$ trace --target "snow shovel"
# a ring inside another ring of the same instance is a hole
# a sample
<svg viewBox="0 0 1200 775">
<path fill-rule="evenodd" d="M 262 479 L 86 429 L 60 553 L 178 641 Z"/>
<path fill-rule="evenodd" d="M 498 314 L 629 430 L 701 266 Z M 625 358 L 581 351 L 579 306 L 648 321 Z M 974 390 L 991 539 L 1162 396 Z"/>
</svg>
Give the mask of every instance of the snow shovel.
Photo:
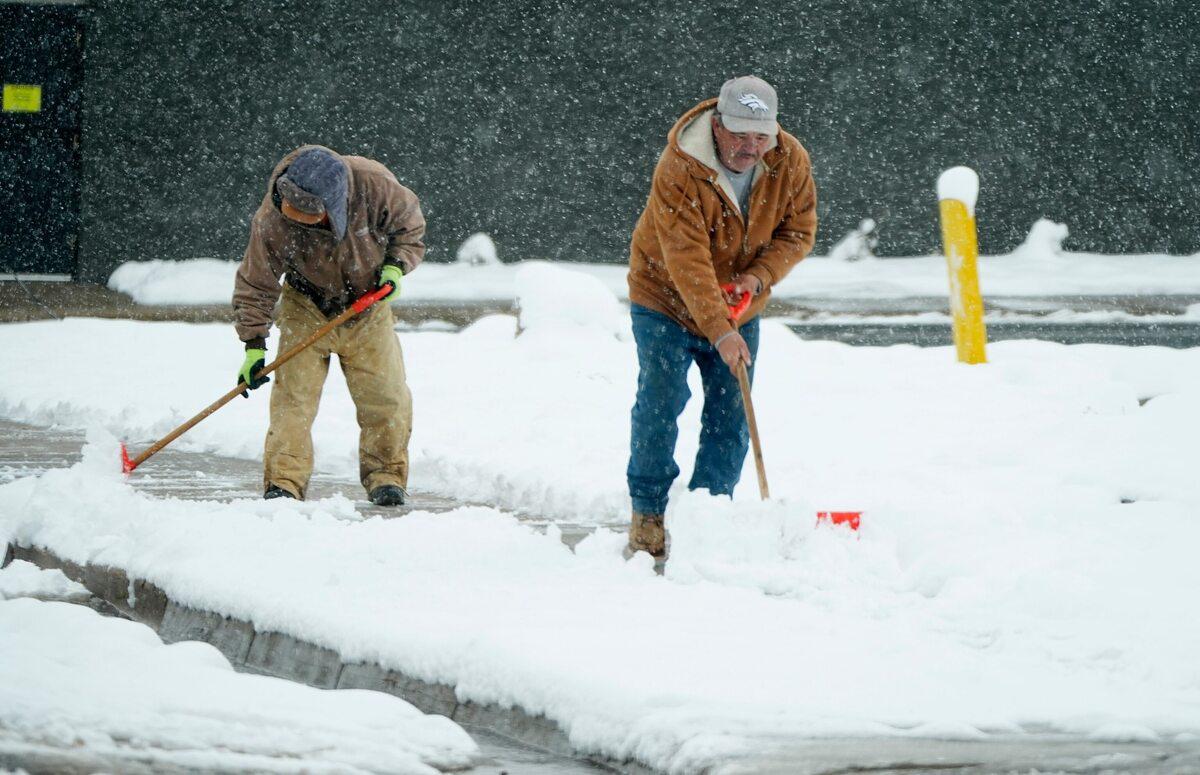
<svg viewBox="0 0 1200 775">
<path fill-rule="evenodd" d="M 253 374 L 252 377 L 260 377 L 271 373 L 299 353 L 319 340 L 332 330 L 353 317 L 363 312 L 393 291 L 392 283 L 387 283 L 374 291 L 367 293 L 354 302 L 349 308 L 314 332 L 310 336 L 281 355 L 274 361 Z M 167 445 L 240 394 L 248 390 L 244 384 L 239 382 L 237 386 L 215 401 L 196 415 L 158 441 L 136 458 L 131 459 L 124 443 L 121 443 L 121 452 L 122 472 L 128 474 Z"/>
<path fill-rule="evenodd" d="M 761 500 L 769 500 L 769 494 L 762 454 L 751 397 L 750 385 L 745 361 L 738 361 L 738 379 L 756 463 Z M 863 511 L 818 511 L 816 520 L 818 526 L 822 523 L 847 526 L 851 531 L 859 531 Z M 750 294 L 746 293 L 734 304 L 729 306 L 731 319 L 736 322 L 748 307 L 752 299 Z M 731 295 L 734 289 L 734 284 L 724 284 L 721 289 Z"/>
<path fill-rule="evenodd" d="M 770 498 L 762 452 L 751 395 L 751 388 L 745 361 L 739 360 L 737 373 L 743 405 L 749 430 L 756 466 L 760 493 L 762 501 Z M 730 315 L 734 323 L 745 312 L 752 300 L 751 294 L 745 292 L 735 303 L 729 306 Z M 724 284 L 721 289 L 731 295 L 734 289 L 734 284 Z"/>
</svg>

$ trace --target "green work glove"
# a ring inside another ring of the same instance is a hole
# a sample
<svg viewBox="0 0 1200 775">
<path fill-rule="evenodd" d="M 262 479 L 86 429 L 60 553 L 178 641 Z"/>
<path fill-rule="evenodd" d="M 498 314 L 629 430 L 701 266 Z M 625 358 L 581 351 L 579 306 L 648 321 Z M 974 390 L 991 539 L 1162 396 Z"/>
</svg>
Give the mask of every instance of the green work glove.
<svg viewBox="0 0 1200 775">
<path fill-rule="evenodd" d="M 385 264 L 381 270 L 379 284 L 380 287 L 390 283 L 393 289 L 382 301 L 388 301 L 398 298 L 400 294 L 401 284 L 401 279 L 403 275 L 401 268 L 391 264 Z"/>
<path fill-rule="evenodd" d="M 266 350 L 257 348 L 250 348 L 245 351 L 245 360 L 238 373 L 238 384 L 245 384 L 249 387 L 241 393 L 242 397 L 249 398 L 249 390 L 257 389 L 271 380 L 265 376 L 252 376 L 264 367 Z"/>
</svg>

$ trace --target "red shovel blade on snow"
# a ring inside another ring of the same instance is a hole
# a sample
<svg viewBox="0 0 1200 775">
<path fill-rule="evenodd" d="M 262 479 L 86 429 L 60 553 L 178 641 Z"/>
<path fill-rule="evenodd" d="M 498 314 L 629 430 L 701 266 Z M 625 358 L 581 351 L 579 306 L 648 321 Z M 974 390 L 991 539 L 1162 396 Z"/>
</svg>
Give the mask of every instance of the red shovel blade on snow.
<svg viewBox="0 0 1200 775">
<path fill-rule="evenodd" d="M 817 513 L 817 526 L 824 522 L 835 526 L 840 525 L 844 525 L 853 531 L 857 531 L 860 527 L 862 511 L 821 511 Z"/>
</svg>

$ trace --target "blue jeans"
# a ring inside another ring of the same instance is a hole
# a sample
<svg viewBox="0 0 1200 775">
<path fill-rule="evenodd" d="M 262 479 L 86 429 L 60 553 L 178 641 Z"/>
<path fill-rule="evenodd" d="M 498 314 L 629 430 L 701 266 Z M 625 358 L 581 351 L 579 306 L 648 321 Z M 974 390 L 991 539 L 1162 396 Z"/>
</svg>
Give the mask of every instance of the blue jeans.
<svg viewBox="0 0 1200 775">
<path fill-rule="evenodd" d="M 704 393 L 699 447 L 689 490 L 706 489 L 713 494 L 731 495 L 740 477 L 749 441 L 738 382 L 708 340 L 694 335 L 666 316 L 634 303 L 630 311 L 640 367 L 636 400 L 632 410 L 631 449 L 626 476 L 634 510 L 646 514 L 665 514 L 669 488 L 680 472 L 673 455 L 678 434 L 678 419 L 691 395 L 687 382 L 688 369 L 693 361 L 699 366 Z M 756 318 L 738 328 L 754 360 L 757 353 L 760 321 Z M 748 372 L 753 380 L 753 366 Z"/>
</svg>

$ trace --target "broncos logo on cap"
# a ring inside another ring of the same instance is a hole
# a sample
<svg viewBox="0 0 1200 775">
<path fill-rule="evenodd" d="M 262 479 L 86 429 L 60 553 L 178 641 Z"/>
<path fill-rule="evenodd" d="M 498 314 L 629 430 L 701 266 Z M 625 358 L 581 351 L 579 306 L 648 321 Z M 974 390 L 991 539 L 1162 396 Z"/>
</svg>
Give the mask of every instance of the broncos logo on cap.
<svg viewBox="0 0 1200 775">
<path fill-rule="evenodd" d="M 739 103 L 749 108 L 754 112 L 769 112 L 769 106 L 759 97 L 752 93 L 743 93 L 738 99 Z"/>
</svg>

